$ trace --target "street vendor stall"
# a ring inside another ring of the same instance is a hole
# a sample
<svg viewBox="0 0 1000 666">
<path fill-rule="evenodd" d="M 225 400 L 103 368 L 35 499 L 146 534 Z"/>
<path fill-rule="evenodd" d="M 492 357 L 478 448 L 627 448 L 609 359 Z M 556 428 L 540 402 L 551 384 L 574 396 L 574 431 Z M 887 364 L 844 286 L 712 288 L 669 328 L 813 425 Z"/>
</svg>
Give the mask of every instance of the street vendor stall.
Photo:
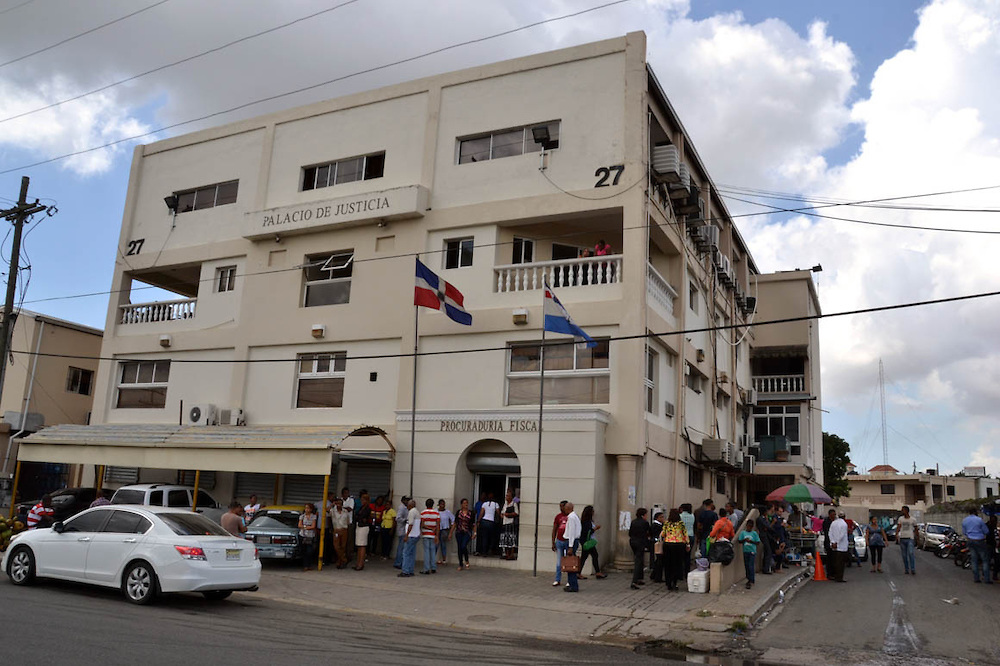
<svg viewBox="0 0 1000 666">
<path fill-rule="evenodd" d="M 831 503 L 833 499 L 821 488 L 811 484 L 804 484 L 800 483 L 780 487 L 765 497 L 768 502 L 785 502 L 791 504 L 798 504 L 807 503 L 816 504 Z M 792 562 L 800 562 L 809 552 L 815 557 L 817 534 L 804 526 L 798 529 L 787 529 L 787 540 L 786 559 Z"/>
</svg>

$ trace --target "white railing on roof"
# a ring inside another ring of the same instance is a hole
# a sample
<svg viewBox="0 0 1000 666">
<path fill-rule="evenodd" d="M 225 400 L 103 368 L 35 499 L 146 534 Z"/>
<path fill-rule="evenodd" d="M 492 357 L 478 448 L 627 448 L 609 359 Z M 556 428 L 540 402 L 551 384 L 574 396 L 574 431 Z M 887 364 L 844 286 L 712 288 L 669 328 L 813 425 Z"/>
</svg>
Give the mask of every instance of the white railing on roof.
<svg viewBox="0 0 1000 666">
<path fill-rule="evenodd" d="M 658 305 L 670 316 L 674 316 L 674 303 L 678 296 L 677 292 L 674 289 L 666 280 L 652 265 L 647 263 L 647 294 L 654 304 Z"/>
<path fill-rule="evenodd" d="M 622 255 L 600 256 L 507 265 L 494 267 L 496 292 L 515 292 L 542 289 L 543 278 L 548 278 L 549 286 L 553 288 L 583 286 L 618 283 L 622 282 Z"/>
<path fill-rule="evenodd" d="M 805 392 L 805 375 L 777 375 L 775 376 L 756 376 L 752 378 L 752 384 L 754 389 L 761 393 L 801 393 Z"/>
<path fill-rule="evenodd" d="M 130 324 L 164 322 L 194 318 L 195 314 L 197 298 L 124 305 L 120 306 L 121 311 L 120 324 Z"/>
</svg>

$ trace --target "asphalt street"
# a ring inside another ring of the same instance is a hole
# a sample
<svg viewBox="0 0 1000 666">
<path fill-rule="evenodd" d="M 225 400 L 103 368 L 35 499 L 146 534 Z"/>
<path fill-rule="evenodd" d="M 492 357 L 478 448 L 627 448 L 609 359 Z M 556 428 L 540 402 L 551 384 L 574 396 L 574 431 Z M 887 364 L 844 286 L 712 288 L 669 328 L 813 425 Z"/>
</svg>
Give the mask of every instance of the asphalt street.
<svg viewBox="0 0 1000 666">
<path fill-rule="evenodd" d="M 333 612 L 255 598 L 253 593 L 238 593 L 224 602 L 208 602 L 200 595 L 178 595 L 161 598 L 154 606 L 140 607 L 127 603 L 117 591 L 43 580 L 30 587 L 14 587 L 4 575 L 0 583 L 0 624 L 6 637 L 0 646 L 0 664 L 26 666 L 62 664 L 136 664 L 174 666 L 179 663 L 231 664 L 272 666 L 342 663 L 465 664 L 669 664 L 674 662 L 611 646 L 504 636 L 492 630 L 490 615 L 469 616 L 466 627 L 445 627 L 405 623 L 375 616 Z"/>
<path fill-rule="evenodd" d="M 810 582 L 799 590 L 749 640 L 763 661 L 804 664 L 957 663 L 1000 663 L 1000 584 L 974 584 L 971 570 L 957 568 L 951 559 L 941 560 L 929 552 L 916 552 L 917 575 L 905 575 L 898 546 L 892 544 L 885 549 L 884 574 L 872 574 L 868 563 L 845 570 L 846 583 Z"/>
</svg>

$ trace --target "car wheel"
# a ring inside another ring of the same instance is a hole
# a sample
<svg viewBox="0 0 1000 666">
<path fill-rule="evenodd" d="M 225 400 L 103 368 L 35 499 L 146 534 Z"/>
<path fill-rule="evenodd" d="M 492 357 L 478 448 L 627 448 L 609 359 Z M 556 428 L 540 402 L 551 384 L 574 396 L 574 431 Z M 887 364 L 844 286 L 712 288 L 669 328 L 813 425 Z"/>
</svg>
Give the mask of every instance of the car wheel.
<svg viewBox="0 0 1000 666">
<path fill-rule="evenodd" d="M 152 602 L 158 592 L 158 583 L 155 573 L 150 565 L 142 560 L 131 564 L 126 570 L 122 584 L 122 591 L 128 601 L 140 605 L 145 605 Z"/>
<path fill-rule="evenodd" d="M 35 578 L 35 563 L 34 556 L 28 547 L 21 547 L 11 554 L 7 570 L 7 574 L 12 583 L 16 585 L 27 585 L 33 582 Z"/>
<path fill-rule="evenodd" d="M 202 592 L 205 598 L 210 601 L 221 601 L 227 598 L 232 595 L 232 590 L 213 590 L 215 591 L 210 591 Z"/>
</svg>

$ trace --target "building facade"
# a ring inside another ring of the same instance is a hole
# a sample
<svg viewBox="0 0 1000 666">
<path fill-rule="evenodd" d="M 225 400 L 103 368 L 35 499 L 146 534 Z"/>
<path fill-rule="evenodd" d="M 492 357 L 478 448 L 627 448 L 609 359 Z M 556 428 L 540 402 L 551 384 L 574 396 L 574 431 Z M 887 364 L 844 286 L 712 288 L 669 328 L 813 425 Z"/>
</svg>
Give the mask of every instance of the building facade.
<svg viewBox="0 0 1000 666">
<path fill-rule="evenodd" d="M 97 368 L 103 333 L 99 330 L 26 310 L 15 310 L 11 339 L 11 354 L 3 370 L 3 390 L 0 399 L 0 457 L 0 504 L 6 504 L 16 469 L 19 440 L 45 427 L 57 424 L 88 424 L 91 412 Z M 68 485 L 74 485 L 79 479 L 79 469 L 55 461 L 51 463 L 27 463 L 22 465 L 19 479 L 20 495 L 26 498 L 36 498 L 49 491 Z"/>
<path fill-rule="evenodd" d="M 850 496 L 840 500 L 842 506 L 861 511 L 861 516 L 866 519 L 865 511 L 878 515 L 898 511 L 906 504 L 918 518 L 931 506 L 945 502 L 982 498 L 998 498 L 1000 481 L 985 474 L 985 468 L 967 468 L 961 475 L 942 475 L 935 469 L 928 469 L 920 473 L 905 474 L 888 465 L 878 465 L 870 469 L 867 474 L 849 474 L 846 478 L 850 486 Z M 970 469 L 975 474 L 969 476 Z"/>
<path fill-rule="evenodd" d="M 143 481 L 210 473 L 218 500 L 255 493 L 268 502 L 319 501 L 325 474 L 331 487 L 457 501 L 513 489 L 520 499 L 519 560 L 502 565 L 531 568 L 535 517 L 539 514 L 541 566 L 550 566 L 549 527 L 561 499 L 596 507 L 601 555 L 629 562 L 626 529 L 636 507 L 746 498 L 751 406 L 755 262 L 647 61 L 644 33 L 464 70 L 297 108 L 142 146 L 135 149 L 104 342 L 99 367 L 93 428 L 42 432 L 27 455 L 125 467 Z M 473 325 L 461 327 L 438 311 L 413 308 L 415 257 L 462 292 Z M 579 349 L 550 333 L 541 347 L 543 279 L 598 345 Z M 145 296 L 150 285 L 173 293 L 159 301 Z M 540 420 L 539 388 L 543 363 L 545 403 Z"/>
</svg>

